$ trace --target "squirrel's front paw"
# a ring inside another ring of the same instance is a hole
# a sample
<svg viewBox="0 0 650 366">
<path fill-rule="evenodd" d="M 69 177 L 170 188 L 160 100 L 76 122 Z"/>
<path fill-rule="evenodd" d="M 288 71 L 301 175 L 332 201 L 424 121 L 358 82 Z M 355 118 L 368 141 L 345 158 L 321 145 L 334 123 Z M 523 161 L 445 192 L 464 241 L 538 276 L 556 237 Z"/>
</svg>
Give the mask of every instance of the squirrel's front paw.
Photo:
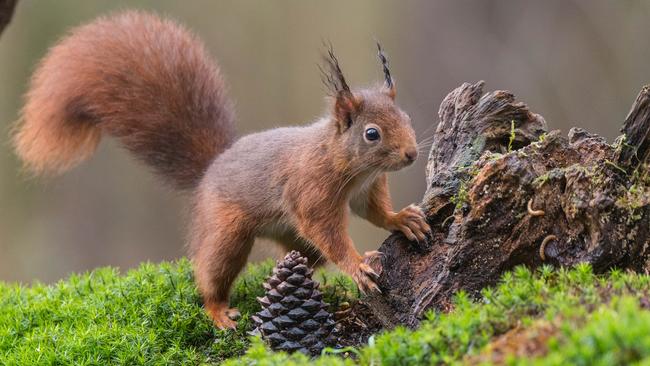
<svg viewBox="0 0 650 366">
<path fill-rule="evenodd" d="M 389 230 L 400 230 L 409 240 L 417 242 L 419 244 L 427 244 L 427 238 L 431 236 L 431 230 L 426 220 L 426 216 L 419 206 L 411 204 L 392 216 L 389 221 Z"/>
<path fill-rule="evenodd" d="M 374 266 L 378 266 L 374 262 L 381 257 L 382 253 L 375 251 L 370 252 L 366 252 L 363 258 L 352 271 L 351 275 L 355 282 L 356 282 L 359 289 L 364 295 L 373 292 L 381 293 L 381 291 L 376 283 L 380 275 L 371 267 L 371 262 Z M 381 266 L 380 262 L 378 265 Z"/>
</svg>

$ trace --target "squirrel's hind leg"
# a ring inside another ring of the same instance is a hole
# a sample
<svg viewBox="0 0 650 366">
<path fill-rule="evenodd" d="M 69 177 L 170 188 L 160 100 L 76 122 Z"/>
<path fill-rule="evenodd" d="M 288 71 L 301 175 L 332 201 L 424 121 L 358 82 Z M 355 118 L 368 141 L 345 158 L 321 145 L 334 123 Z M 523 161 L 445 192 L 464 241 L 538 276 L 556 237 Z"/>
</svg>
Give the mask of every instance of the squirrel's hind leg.
<svg viewBox="0 0 650 366">
<path fill-rule="evenodd" d="M 236 324 L 231 318 L 238 310 L 229 308 L 229 296 L 231 285 L 246 263 L 254 241 L 254 237 L 250 226 L 252 222 L 242 210 L 233 206 L 216 205 L 207 201 L 202 207 L 197 207 L 197 212 L 191 234 L 191 244 L 196 282 L 202 296 L 206 311 L 217 328 L 235 328 Z"/>
</svg>

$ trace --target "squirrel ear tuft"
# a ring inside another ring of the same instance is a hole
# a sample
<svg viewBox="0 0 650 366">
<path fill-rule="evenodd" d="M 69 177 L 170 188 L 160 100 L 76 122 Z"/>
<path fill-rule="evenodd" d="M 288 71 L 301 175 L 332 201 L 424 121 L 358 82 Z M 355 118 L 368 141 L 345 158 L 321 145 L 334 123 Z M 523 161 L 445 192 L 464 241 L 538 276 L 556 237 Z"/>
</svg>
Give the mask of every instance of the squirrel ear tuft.
<svg viewBox="0 0 650 366">
<path fill-rule="evenodd" d="M 331 94 L 338 97 L 340 93 L 346 92 L 350 93 L 350 89 L 341 69 L 339 62 L 334 53 L 332 45 L 330 43 L 327 50 L 327 54 L 322 55 L 325 67 L 318 66 L 321 73 L 321 79 Z"/>
<path fill-rule="evenodd" d="M 323 82 L 329 90 L 330 94 L 335 97 L 334 110 L 334 116 L 339 132 L 343 132 L 352 126 L 354 114 L 357 112 L 360 102 L 352 93 L 341 69 L 339 62 L 334 53 L 331 43 L 327 45 L 327 53 L 323 57 L 326 68 L 319 67 Z"/>
<path fill-rule="evenodd" d="M 394 100 L 396 96 L 396 90 L 394 82 L 391 73 L 389 69 L 389 63 L 387 59 L 379 42 L 377 41 L 378 57 L 382 65 L 385 81 L 383 88 L 388 95 Z"/>
</svg>

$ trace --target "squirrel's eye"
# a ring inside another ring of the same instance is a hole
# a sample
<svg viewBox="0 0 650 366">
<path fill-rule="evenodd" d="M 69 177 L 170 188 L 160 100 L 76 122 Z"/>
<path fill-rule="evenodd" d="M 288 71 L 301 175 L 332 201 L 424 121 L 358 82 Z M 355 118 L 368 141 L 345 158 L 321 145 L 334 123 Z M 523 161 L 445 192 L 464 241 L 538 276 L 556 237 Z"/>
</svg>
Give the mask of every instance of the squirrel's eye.
<svg viewBox="0 0 650 366">
<path fill-rule="evenodd" d="M 380 137 L 379 131 L 375 128 L 369 128 L 365 130 L 365 138 L 369 141 L 374 141 L 379 139 Z"/>
</svg>

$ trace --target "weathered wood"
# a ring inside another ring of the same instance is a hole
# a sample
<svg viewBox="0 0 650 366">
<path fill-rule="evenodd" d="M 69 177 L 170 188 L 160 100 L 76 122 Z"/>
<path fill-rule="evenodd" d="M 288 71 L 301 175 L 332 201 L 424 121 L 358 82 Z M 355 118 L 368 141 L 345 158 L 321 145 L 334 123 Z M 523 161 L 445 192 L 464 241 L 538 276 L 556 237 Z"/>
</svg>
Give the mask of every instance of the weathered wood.
<svg viewBox="0 0 650 366">
<path fill-rule="evenodd" d="M 627 117 L 621 130 L 623 137 L 621 144 L 620 154 L 618 158 L 618 162 L 629 167 L 635 168 L 642 163 L 647 163 L 650 156 L 650 86 L 645 86 L 638 95 Z"/>
<path fill-rule="evenodd" d="M 582 262 L 591 263 L 596 271 L 604 271 L 614 266 L 642 271 L 646 268 L 650 231 L 650 181 L 646 167 L 630 157 L 620 145 L 610 145 L 602 138 L 577 128 L 572 129 L 567 139 L 557 131 L 546 134 L 546 125 L 542 117 L 529 111 L 524 104 L 516 102 L 513 95 L 504 90 L 483 94 L 483 82 L 475 84 L 464 84 L 449 94 L 440 107 L 438 125 L 426 172 L 428 187 L 422 204 L 433 230 L 432 244 L 426 252 L 400 234 L 391 235 L 381 246 L 383 268 L 379 283 L 384 293 L 369 298 L 368 303 L 386 327 L 402 324 L 416 326 L 427 309 L 447 310 L 452 307 L 452 295 L 461 289 L 475 296 L 484 287 L 495 283 L 504 272 L 520 265 L 536 267 L 546 263 L 558 266 L 570 266 Z M 648 156 L 648 88 L 643 89 L 625 124 L 626 148 L 642 161 Z"/>
<path fill-rule="evenodd" d="M 13 16 L 16 4 L 18 0 L 0 0 L 0 36 L 7 25 L 8 25 L 11 20 Z"/>
</svg>

